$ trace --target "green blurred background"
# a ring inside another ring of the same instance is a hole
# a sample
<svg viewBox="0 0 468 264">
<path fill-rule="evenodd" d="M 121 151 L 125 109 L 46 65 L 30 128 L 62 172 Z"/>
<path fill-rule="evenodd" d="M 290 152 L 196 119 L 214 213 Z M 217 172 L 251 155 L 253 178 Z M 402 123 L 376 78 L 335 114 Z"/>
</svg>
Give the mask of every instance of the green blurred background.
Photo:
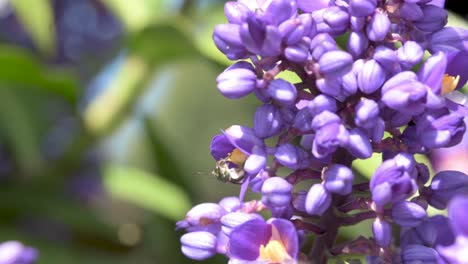
<svg viewBox="0 0 468 264">
<path fill-rule="evenodd" d="M 229 63 L 211 42 L 211 33 L 215 24 L 224 22 L 223 1 L 207 0 L 0 0 L 0 241 L 19 240 L 40 250 L 39 264 L 110 263 L 193 263 L 180 254 L 179 233 L 175 231 L 175 222 L 181 219 L 190 207 L 200 202 L 216 201 L 225 196 L 238 194 L 238 187 L 220 183 L 209 175 L 214 163 L 209 154 L 209 144 L 212 136 L 232 124 L 251 125 L 253 113 L 257 104 L 253 98 L 234 101 L 223 98 L 215 89 L 215 78 Z M 344 231 L 344 236 L 369 233 L 367 228 Z M 205 263 L 226 263 L 224 257 L 217 257 Z M 453 23 L 464 23 L 459 19 Z"/>
</svg>

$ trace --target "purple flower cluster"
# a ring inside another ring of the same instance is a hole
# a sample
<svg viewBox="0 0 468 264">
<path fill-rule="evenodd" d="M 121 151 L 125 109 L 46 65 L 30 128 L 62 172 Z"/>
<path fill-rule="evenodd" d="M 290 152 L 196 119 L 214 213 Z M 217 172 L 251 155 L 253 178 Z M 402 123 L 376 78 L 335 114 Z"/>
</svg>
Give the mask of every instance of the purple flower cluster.
<svg viewBox="0 0 468 264">
<path fill-rule="evenodd" d="M 200 260 L 219 254 L 227 256 L 230 263 L 325 263 L 332 258 L 350 255 L 365 255 L 370 263 L 467 263 L 468 235 L 465 219 L 468 211 L 468 175 L 458 171 L 441 171 L 432 177 L 427 166 L 415 160 L 414 154 L 428 154 L 437 149 L 451 147 L 461 142 L 466 129 L 464 119 L 468 114 L 467 105 L 450 99 L 466 83 L 468 76 L 468 29 L 446 27 L 447 14 L 441 1 L 419 0 L 240 0 L 225 3 L 225 12 L 228 23 L 215 26 L 213 37 L 215 44 L 229 59 L 237 61 L 217 77 L 217 89 L 228 99 L 237 99 L 253 94 L 261 103 L 253 116 L 253 127 L 233 125 L 214 137 L 209 150 L 217 163 L 212 175 L 225 182 L 240 184 L 240 198 L 227 197 L 218 203 L 200 204 L 191 209 L 177 227 L 188 232 L 181 237 L 182 252 L 190 258 Z M 362 237 L 336 245 L 339 227 L 353 225 L 372 218 L 373 238 Z M 370 158 L 373 153 L 382 153 L 382 162 L 367 183 L 363 178 L 356 182 L 352 166 L 353 160 Z M 449 216 L 427 217 L 428 206 L 443 209 L 449 207 Z M 261 194 L 261 199 L 246 202 L 242 200 L 248 190 Z M 300 81 L 294 84 L 279 76 L 283 72 L 297 75 Z M 393 238 L 393 229 L 400 230 L 400 238 Z"/>
</svg>

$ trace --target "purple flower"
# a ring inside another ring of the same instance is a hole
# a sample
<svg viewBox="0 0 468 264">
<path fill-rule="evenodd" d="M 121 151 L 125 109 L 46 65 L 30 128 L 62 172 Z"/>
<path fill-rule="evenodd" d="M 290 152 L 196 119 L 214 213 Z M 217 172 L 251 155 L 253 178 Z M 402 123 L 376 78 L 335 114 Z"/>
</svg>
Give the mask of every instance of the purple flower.
<svg viewBox="0 0 468 264">
<path fill-rule="evenodd" d="M 405 71 L 398 74 L 389 79 L 382 87 L 382 102 L 389 108 L 402 112 L 408 112 L 414 114 L 419 114 L 425 109 L 426 105 L 427 97 L 426 97 L 428 90 L 424 84 L 418 81 L 415 73 L 409 71 Z"/>
<path fill-rule="evenodd" d="M 420 45 L 413 41 L 406 41 L 403 46 L 398 49 L 397 52 L 398 58 L 402 66 L 402 69 L 407 70 L 411 68 L 421 61 L 423 57 L 424 53 L 424 51 L 421 47 Z"/>
<path fill-rule="evenodd" d="M 282 105 L 289 105 L 294 104 L 297 96 L 297 90 L 295 86 L 291 83 L 283 79 L 275 79 L 268 85 L 267 90 L 268 95 L 270 96 L 276 101 Z"/>
<path fill-rule="evenodd" d="M 375 12 L 366 28 L 366 32 L 369 39 L 373 41 L 383 41 L 386 36 L 390 28 L 391 23 L 387 15 L 383 13 L 379 12 Z"/>
<path fill-rule="evenodd" d="M 405 247 L 408 245 L 415 244 L 426 245 L 424 246 L 434 247 L 438 245 L 448 245 L 453 244 L 454 238 L 453 232 L 449 225 L 449 220 L 445 217 L 441 215 L 437 215 L 429 218 L 427 218 L 417 226 L 412 228 L 403 228 L 401 234 L 400 243 L 401 247 Z"/>
<path fill-rule="evenodd" d="M 431 263 L 435 264 L 439 263 L 437 261 L 438 253 L 432 248 L 421 245 L 415 244 L 411 245 L 409 245 L 403 248 L 402 251 L 402 257 L 403 263 Z"/>
<path fill-rule="evenodd" d="M 351 193 L 354 176 L 350 168 L 346 166 L 339 164 L 333 164 L 326 169 L 323 176 L 324 180 L 324 185 L 327 190 L 333 193 L 336 193 L 342 195 L 346 195 Z"/>
<path fill-rule="evenodd" d="M 221 228 L 222 232 L 226 235 L 229 236 L 233 229 L 238 226 L 250 220 L 255 219 L 263 220 L 263 219 L 260 215 L 252 213 L 237 212 L 233 212 L 225 215 L 220 219 L 222 225 Z"/>
<path fill-rule="evenodd" d="M 258 18 L 253 16 L 249 16 L 246 22 L 241 25 L 239 30 L 240 38 L 245 48 L 251 53 L 266 57 L 279 55 L 281 52 L 281 35 L 277 27 L 270 25 L 266 25 Z"/>
<path fill-rule="evenodd" d="M 429 188 L 425 189 L 423 195 L 427 198 L 430 205 L 436 208 L 441 209 L 445 209 L 449 201 L 455 196 L 461 194 L 468 194 L 468 176 L 462 172 L 456 171 L 443 171 L 436 174 L 433 179 Z"/>
<path fill-rule="evenodd" d="M 220 51 L 226 55 L 228 59 L 233 60 L 241 59 L 247 57 L 248 53 L 244 46 L 240 36 L 240 25 L 234 24 L 220 24 L 215 27 L 213 34 L 213 39 L 216 46 Z"/>
<path fill-rule="evenodd" d="M 312 154 L 317 158 L 323 158 L 329 155 L 334 152 L 340 146 L 344 146 L 348 143 L 349 134 L 345 127 L 341 123 L 341 119 L 335 114 L 328 111 L 324 111 L 313 119 L 312 127 L 316 132 L 312 148 Z"/>
<path fill-rule="evenodd" d="M 280 110 L 276 106 L 272 104 L 265 104 L 259 107 L 258 107 L 255 113 L 254 118 L 254 124 L 253 128 L 256 135 L 260 138 L 265 138 L 274 136 L 278 134 L 282 131 L 283 127 L 283 121 Z"/>
<path fill-rule="evenodd" d="M 378 208 L 383 208 L 384 205 L 390 202 L 396 202 L 410 197 L 417 189 L 415 163 L 414 159 L 411 155 L 404 153 L 400 153 L 393 158 L 385 161 L 380 165 L 374 173 L 371 179 L 370 184 L 372 195 L 372 199 Z"/>
<path fill-rule="evenodd" d="M 305 209 L 308 214 L 313 215 L 322 215 L 329 207 L 331 203 L 331 193 L 327 190 L 323 184 L 314 184 L 309 190 L 306 197 L 305 204 Z"/>
<path fill-rule="evenodd" d="M 260 220 L 250 220 L 236 227 L 231 233 L 229 237 L 229 255 L 231 260 L 252 261 L 257 261 L 269 263 L 286 263 L 294 261 L 297 257 L 299 248 L 298 241 L 298 236 L 294 226 L 290 221 L 281 219 L 272 218 L 267 222 Z"/>
<path fill-rule="evenodd" d="M 425 5 L 421 7 L 423 15 L 420 19 L 414 22 L 414 24 L 419 30 L 427 32 L 434 32 L 439 30 L 443 28 L 447 22 L 448 15 L 446 11 L 442 8 L 436 6 L 430 5 Z"/>
<path fill-rule="evenodd" d="M 395 223 L 401 226 L 408 227 L 413 227 L 419 225 L 427 216 L 425 209 L 416 203 L 404 201 L 401 201 L 393 204 L 391 211 L 392 218 Z"/>
<path fill-rule="evenodd" d="M 241 24 L 246 21 L 247 17 L 252 14 L 251 13 L 251 12 L 248 8 L 248 7 L 241 3 L 237 2 L 227 2 L 224 6 L 224 12 L 229 22 L 233 24 Z"/>
<path fill-rule="evenodd" d="M 304 12 L 311 12 L 322 9 L 327 8 L 329 5 L 330 0 L 318 0 L 314 1 L 306 0 L 297 0 L 297 4 L 299 8 L 300 9 Z"/>
<path fill-rule="evenodd" d="M 307 152 L 301 148 L 295 146 L 291 144 L 283 144 L 277 148 L 274 155 L 278 162 L 284 166 L 293 169 L 304 169 L 310 166 L 311 162 L 311 155 Z"/>
<path fill-rule="evenodd" d="M 350 153 L 355 157 L 361 159 L 366 159 L 372 156 L 373 150 L 368 136 L 363 133 L 359 128 L 354 128 L 349 131 L 348 141 L 344 146 L 348 151 Z"/>
<path fill-rule="evenodd" d="M 377 244 L 383 247 L 389 246 L 392 238 L 392 228 L 391 224 L 386 221 L 382 219 L 376 218 L 374 222 L 373 221 L 372 230 L 374 235 L 375 241 L 376 239 Z"/>
<path fill-rule="evenodd" d="M 371 15 L 374 11 L 378 2 L 375 0 L 350 0 L 349 2 L 350 14 L 356 17 L 362 17 Z"/>
<path fill-rule="evenodd" d="M 386 79 L 386 74 L 384 70 L 377 61 L 372 59 L 365 62 L 362 69 L 358 75 L 358 86 L 361 91 L 366 94 L 370 94 L 373 93 L 379 89 Z"/>
<path fill-rule="evenodd" d="M 330 51 L 323 54 L 318 62 L 320 69 L 320 73 L 327 78 L 333 78 L 338 77 L 350 71 L 352 67 L 353 59 L 350 54 L 343 51 Z"/>
<path fill-rule="evenodd" d="M 453 52 L 464 51 L 468 50 L 468 30 L 461 28 L 449 27 L 445 27 L 433 34 L 432 34 L 431 38 L 429 42 L 429 50 L 433 53 L 440 51 L 445 52 Z"/>
<path fill-rule="evenodd" d="M 0 244 L 0 264 L 31 264 L 35 263 L 38 256 L 38 251 L 33 248 L 25 246 L 17 241 L 8 241 Z"/>
<path fill-rule="evenodd" d="M 243 97 L 249 94 L 256 88 L 257 82 L 257 77 L 253 67 L 249 62 L 241 61 L 234 64 L 228 68 L 216 78 L 217 83 L 217 87 L 221 94 L 226 97 L 231 99 L 235 99 Z"/>
<path fill-rule="evenodd" d="M 468 225 L 466 220 L 468 216 L 468 211 L 465 209 L 468 208 L 468 196 L 456 196 L 450 203 L 448 209 L 448 216 L 450 220 L 451 225 L 456 237 L 454 244 L 447 246 L 441 246 L 437 247 L 437 249 L 442 258 L 449 263 L 460 264 L 464 264 L 468 263 L 468 255 L 466 251 L 468 244 Z"/>
<path fill-rule="evenodd" d="M 197 232 L 192 232 L 184 234 L 180 239 L 182 246 L 182 253 L 186 256 L 192 259 L 199 260 L 203 260 L 209 258 L 213 256 L 217 253 L 217 237 L 213 234 L 208 232 L 202 231 L 195 231 Z"/>
<path fill-rule="evenodd" d="M 298 43 L 303 37 L 307 36 L 311 36 L 315 35 L 316 28 L 315 23 L 312 19 L 311 14 L 301 14 L 300 16 L 287 20 L 281 24 L 278 28 L 282 37 L 284 43 L 288 45 L 292 45 Z"/>
<path fill-rule="evenodd" d="M 354 31 L 350 33 L 347 45 L 347 49 L 355 58 L 359 58 L 367 49 L 369 43 L 367 38 L 363 32 L 354 32 Z"/>
<path fill-rule="evenodd" d="M 314 60 L 319 60 L 325 52 L 334 51 L 338 49 L 335 41 L 329 34 L 323 33 L 321 33 L 316 35 L 312 38 L 309 48 L 311 51 L 311 53 Z"/>
<path fill-rule="evenodd" d="M 293 186 L 287 181 L 281 177 L 271 177 L 264 182 L 261 189 L 262 193 L 262 203 L 270 207 L 281 207 L 289 205 L 292 199 L 292 194 Z"/>
</svg>

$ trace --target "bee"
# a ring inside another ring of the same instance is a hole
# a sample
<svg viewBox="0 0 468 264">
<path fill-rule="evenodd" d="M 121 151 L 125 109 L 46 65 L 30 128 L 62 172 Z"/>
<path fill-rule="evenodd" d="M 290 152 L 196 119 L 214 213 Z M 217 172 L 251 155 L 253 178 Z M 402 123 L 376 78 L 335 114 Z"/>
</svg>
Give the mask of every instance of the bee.
<svg viewBox="0 0 468 264">
<path fill-rule="evenodd" d="M 243 182 L 245 175 L 245 171 L 240 167 L 230 167 L 230 157 L 228 156 L 227 158 L 221 159 L 217 162 L 215 167 L 211 173 L 214 176 L 219 180 L 223 182 L 229 182 L 237 184 L 241 184 Z"/>
</svg>

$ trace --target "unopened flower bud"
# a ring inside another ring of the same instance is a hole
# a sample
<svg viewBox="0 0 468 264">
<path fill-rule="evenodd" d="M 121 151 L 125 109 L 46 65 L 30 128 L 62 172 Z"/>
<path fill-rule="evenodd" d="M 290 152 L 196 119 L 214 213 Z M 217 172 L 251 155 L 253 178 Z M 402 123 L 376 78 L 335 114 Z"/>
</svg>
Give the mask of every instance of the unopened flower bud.
<svg viewBox="0 0 468 264">
<path fill-rule="evenodd" d="M 376 12 L 372 17 L 372 18 L 366 28 L 366 32 L 369 39 L 373 41 L 380 41 L 384 40 L 390 28 L 391 23 L 387 15 L 383 13 L 379 12 Z"/>
<path fill-rule="evenodd" d="M 297 94 L 297 90 L 295 86 L 291 83 L 283 79 L 274 79 L 269 85 L 267 89 L 267 93 L 275 100 L 281 104 L 284 105 L 290 105 L 294 103 L 296 99 Z"/>
<path fill-rule="evenodd" d="M 392 228 L 391 224 L 384 220 L 378 218 L 373 222 L 372 229 L 374 236 L 375 241 L 376 240 L 377 244 L 383 247 L 385 247 L 389 246 L 392 238 Z"/>
<path fill-rule="evenodd" d="M 226 97 L 231 99 L 235 99 L 243 97 L 251 93 L 255 89 L 257 82 L 257 78 L 253 67 L 249 62 L 241 61 L 234 64 L 228 68 L 216 78 L 217 83 L 217 87 L 220 92 Z"/>
<path fill-rule="evenodd" d="M 416 203 L 404 201 L 401 201 L 393 204 L 391 211 L 392 218 L 394 222 L 401 226 L 406 227 L 413 227 L 419 225 L 427 216 L 426 210 Z"/>
<path fill-rule="evenodd" d="M 339 164 L 334 164 L 329 166 L 324 173 L 324 183 L 325 187 L 328 191 L 342 195 L 346 195 L 351 193 L 354 176 L 350 168 L 346 166 Z"/>
<path fill-rule="evenodd" d="M 322 215 L 329 207 L 331 203 L 331 193 L 326 189 L 324 185 L 320 184 L 314 184 L 310 189 L 307 194 L 305 204 L 305 208 L 307 213 L 311 215 Z"/>
<path fill-rule="evenodd" d="M 282 177 L 271 177 L 265 181 L 262 187 L 262 202 L 266 205 L 270 207 L 280 207 L 288 205 L 292 199 L 292 190 L 293 188 L 291 184 Z"/>
<path fill-rule="evenodd" d="M 198 232 L 193 232 L 187 233 L 182 236 L 180 240 L 182 245 L 182 253 L 186 256 L 192 259 L 199 260 L 204 260 L 213 256 L 216 254 L 217 247 L 217 240 L 216 236 L 208 232 L 200 231 L 196 231 Z"/>
</svg>

